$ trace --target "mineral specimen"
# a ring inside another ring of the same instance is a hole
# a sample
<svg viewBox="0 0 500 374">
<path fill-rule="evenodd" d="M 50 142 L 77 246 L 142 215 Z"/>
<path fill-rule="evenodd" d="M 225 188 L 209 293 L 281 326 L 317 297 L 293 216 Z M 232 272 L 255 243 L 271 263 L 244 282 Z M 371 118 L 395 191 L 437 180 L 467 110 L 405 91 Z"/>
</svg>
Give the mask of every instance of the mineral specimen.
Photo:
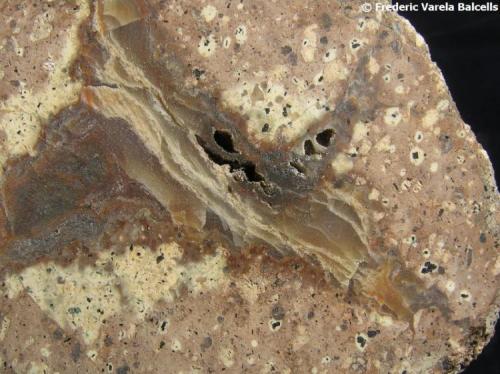
<svg viewBox="0 0 500 374">
<path fill-rule="evenodd" d="M 366 1 L 188 0 L 21 1 L 7 0 L 0 4 L 2 24 L 0 34 L 0 166 L 0 367 L 3 372 L 115 373 L 306 372 L 426 373 L 458 371 L 481 350 L 491 334 L 499 306 L 498 195 L 488 157 L 459 115 L 439 70 L 431 60 L 425 43 L 406 20 L 394 13 L 361 7 Z"/>
</svg>

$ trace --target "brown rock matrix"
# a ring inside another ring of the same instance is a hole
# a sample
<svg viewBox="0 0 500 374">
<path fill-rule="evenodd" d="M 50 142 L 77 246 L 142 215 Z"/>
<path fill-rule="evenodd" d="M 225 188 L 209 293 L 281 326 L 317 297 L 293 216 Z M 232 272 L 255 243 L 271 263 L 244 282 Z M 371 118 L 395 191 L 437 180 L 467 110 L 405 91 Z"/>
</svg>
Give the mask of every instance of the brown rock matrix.
<svg viewBox="0 0 500 374">
<path fill-rule="evenodd" d="M 10 373 L 354 373 L 444 373 L 461 371 L 481 350 L 492 333 L 499 307 L 500 259 L 498 248 L 499 196 L 488 157 L 460 116 L 441 74 L 422 39 L 405 19 L 392 12 L 362 11 L 364 1 L 206 0 L 173 0 L 33 1 L 5 0 L 0 7 L 0 372 Z"/>
</svg>

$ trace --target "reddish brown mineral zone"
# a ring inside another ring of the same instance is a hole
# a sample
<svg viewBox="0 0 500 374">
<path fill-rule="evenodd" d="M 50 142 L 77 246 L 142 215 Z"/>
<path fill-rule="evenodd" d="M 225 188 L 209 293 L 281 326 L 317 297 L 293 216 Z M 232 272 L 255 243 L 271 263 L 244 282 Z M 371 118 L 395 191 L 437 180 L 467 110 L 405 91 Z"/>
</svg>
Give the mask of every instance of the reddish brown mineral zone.
<svg viewBox="0 0 500 374">
<path fill-rule="evenodd" d="M 426 44 L 407 21 L 393 12 L 361 12 L 361 1 L 209 0 L 174 0 L 34 1 L 4 0 L 0 6 L 0 372 L 11 373 L 314 373 L 457 373 L 479 353 L 491 334 L 499 310 L 500 260 L 498 248 L 499 197 L 488 157 L 460 116 L 440 72 L 430 58 Z"/>
</svg>

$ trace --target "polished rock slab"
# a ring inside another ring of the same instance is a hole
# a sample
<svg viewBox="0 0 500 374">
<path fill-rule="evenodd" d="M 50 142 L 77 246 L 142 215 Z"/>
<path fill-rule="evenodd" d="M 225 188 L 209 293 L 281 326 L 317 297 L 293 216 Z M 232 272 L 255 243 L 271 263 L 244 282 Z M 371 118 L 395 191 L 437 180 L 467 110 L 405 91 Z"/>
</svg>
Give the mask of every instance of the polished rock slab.
<svg viewBox="0 0 500 374">
<path fill-rule="evenodd" d="M 432 62 L 426 44 L 406 20 L 390 12 L 362 12 L 360 1 L 124 1 L 61 1 L 34 3 L 8 1 L 2 4 L 0 139 L 1 186 L 0 235 L 0 362 L 6 372 L 332 372 L 457 372 L 482 350 L 497 318 L 500 263 L 498 248 L 498 192 L 488 157 L 460 116 L 437 66 Z"/>
</svg>

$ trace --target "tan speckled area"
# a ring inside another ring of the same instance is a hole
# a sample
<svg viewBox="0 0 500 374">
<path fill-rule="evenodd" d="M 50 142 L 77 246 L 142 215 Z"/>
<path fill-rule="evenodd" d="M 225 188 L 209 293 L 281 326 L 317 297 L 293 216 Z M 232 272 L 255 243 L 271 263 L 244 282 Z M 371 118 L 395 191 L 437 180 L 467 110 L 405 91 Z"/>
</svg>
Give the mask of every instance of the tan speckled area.
<svg viewBox="0 0 500 374">
<path fill-rule="evenodd" d="M 499 196 L 488 157 L 460 116 L 440 72 L 430 58 L 426 44 L 406 20 L 393 13 L 359 11 L 360 1 L 330 1 L 128 0 L 27 2 L 10 0 L 0 4 L 0 267 L 0 373 L 270 373 L 457 373 L 478 354 L 491 335 L 499 307 L 500 256 L 498 250 Z"/>
</svg>

